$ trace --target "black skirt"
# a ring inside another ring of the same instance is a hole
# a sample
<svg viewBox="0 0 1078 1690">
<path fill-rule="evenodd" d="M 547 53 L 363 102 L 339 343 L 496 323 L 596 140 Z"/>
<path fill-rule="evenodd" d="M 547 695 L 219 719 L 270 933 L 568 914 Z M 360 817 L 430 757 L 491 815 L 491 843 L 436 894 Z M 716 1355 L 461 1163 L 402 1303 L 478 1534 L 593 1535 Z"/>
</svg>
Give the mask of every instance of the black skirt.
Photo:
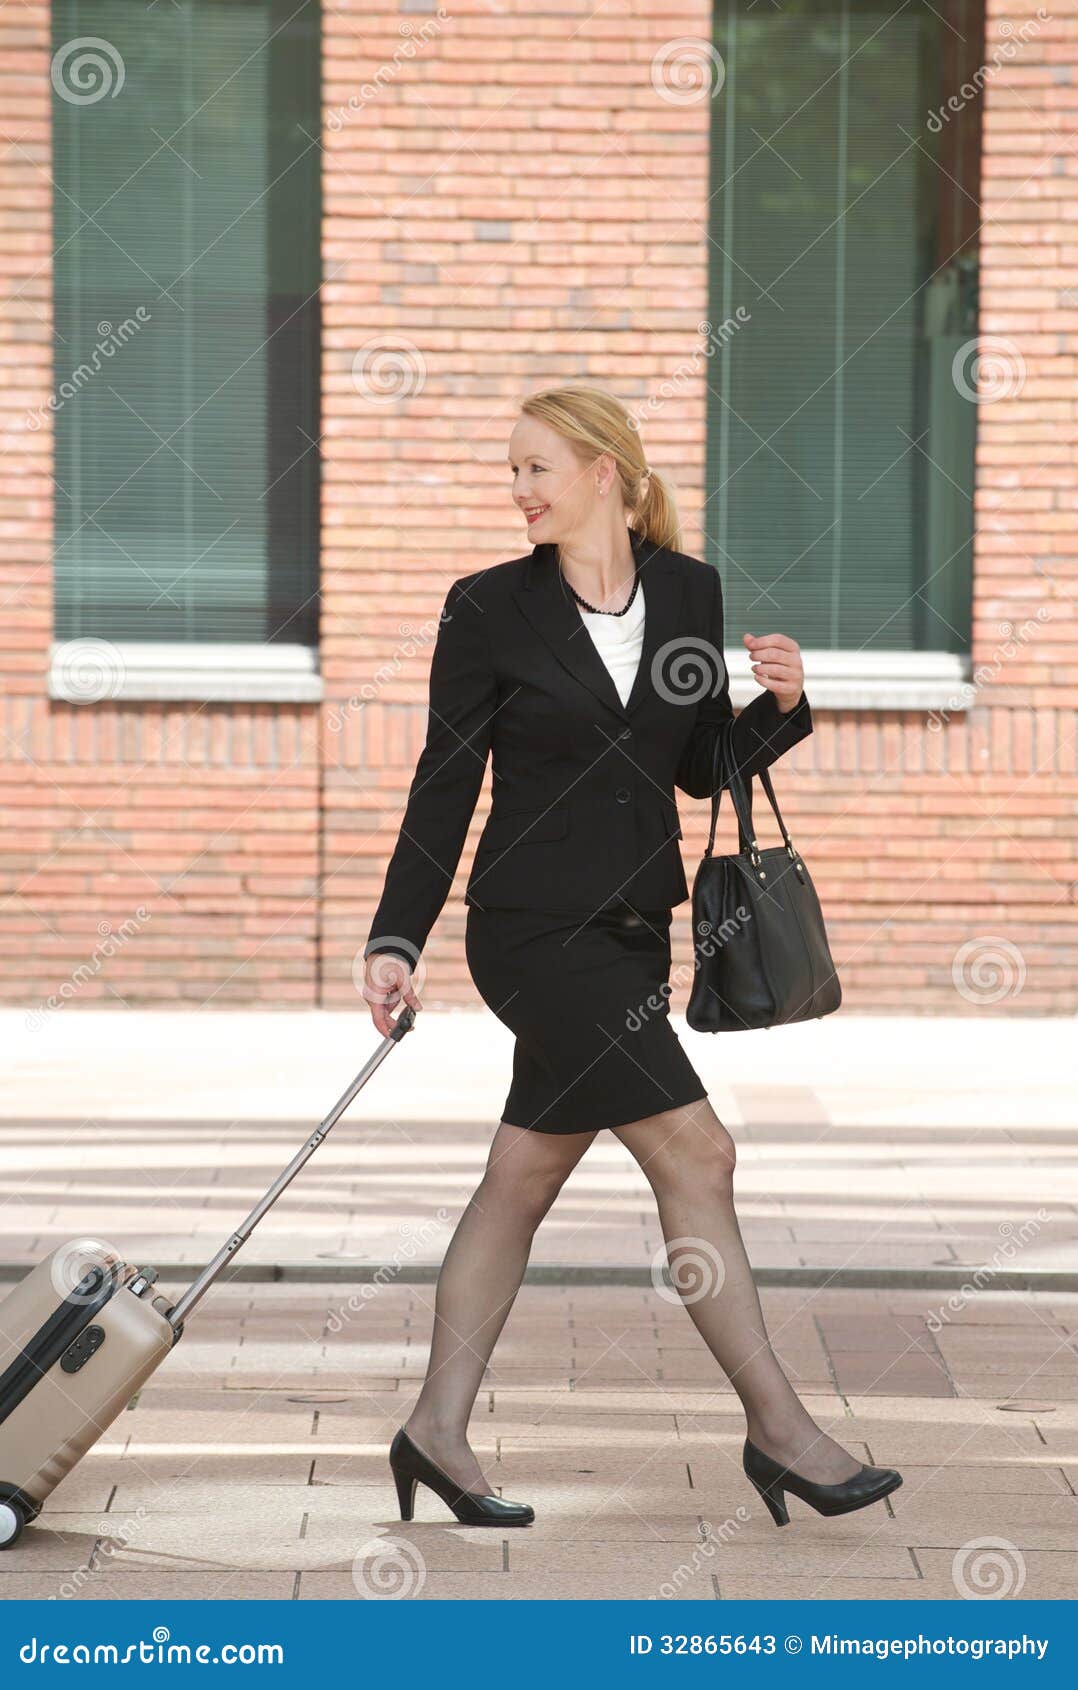
<svg viewBox="0 0 1078 1690">
<path fill-rule="evenodd" d="M 466 954 L 471 977 L 488 1008 L 516 1035 L 511 1085 L 501 1117 L 507 1124 L 549 1133 L 575 1133 L 617 1127 L 708 1097 L 669 1020 L 670 912 L 636 912 L 623 905 L 587 917 L 529 910 L 467 908 Z"/>
</svg>

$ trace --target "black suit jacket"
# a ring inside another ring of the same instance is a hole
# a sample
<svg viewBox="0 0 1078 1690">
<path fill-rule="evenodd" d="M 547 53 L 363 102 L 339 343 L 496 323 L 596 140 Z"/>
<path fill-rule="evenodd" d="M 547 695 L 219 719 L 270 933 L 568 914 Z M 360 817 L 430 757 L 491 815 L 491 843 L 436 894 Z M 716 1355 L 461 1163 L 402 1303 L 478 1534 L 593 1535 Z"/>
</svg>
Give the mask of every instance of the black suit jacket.
<svg viewBox="0 0 1078 1690">
<path fill-rule="evenodd" d="M 461 578 L 448 591 L 431 667 L 427 735 L 364 954 L 389 950 L 416 960 L 448 895 L 492 751 L 492 805 L 467 878 L 467 904 L 590 914 L 621 896 L 641 910 L 669 909 L 689 896 L 678 841 L 682 837 L 673 786 L 696 798 L 711 797 L 713 755 L 719 726 L 733 717 L 723 653 L 723 610 L 719 573 L 710 565 L 630 535 L 645 600 L 643 650 L 632 690 L 624 707 L 563 579 L 553 545 L 537 545 L 530 554 Z M 733 719 L 734 760 L 747 776 L 765 768 L 813 730 L 806 694 L 785 714 L 765 689 Z"/>
</svg>

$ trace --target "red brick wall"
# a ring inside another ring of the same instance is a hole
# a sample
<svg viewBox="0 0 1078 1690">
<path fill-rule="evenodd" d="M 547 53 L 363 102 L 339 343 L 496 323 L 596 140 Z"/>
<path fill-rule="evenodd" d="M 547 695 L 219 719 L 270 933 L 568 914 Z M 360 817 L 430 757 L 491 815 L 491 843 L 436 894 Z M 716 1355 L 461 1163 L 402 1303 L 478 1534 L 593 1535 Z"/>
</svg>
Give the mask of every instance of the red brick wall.
<svg viewBox="0 0 1078 1690">
<path fill-rule="evenodd" d="M 576 14 L 531 21 L 513 57 L 514 31 L 482 12 L 455 20 L 358 118 L 327 137 L 327 262 L 341 268 L 327 290 L 327 581 L 351 591 L 327 596 L 353 633 L 327 642 L 327 675 L 339 697 L 437 609 L 453 576 L 528 549 L 509 510 L 501 458 L 519 395 L 565 378 L 595 380 L 639 404 L 681 365 L 706 314 L 707 103 L 668 106 L 651 93 L 649 65 L 662 42 L 708 33 L 709 6 L 689 4 L 634 17 Z M 987 101 L 985 331 L 1014 338 L 1029 374 L 1019 398 L 986 407 L 978 474 L 974 664 L 984 670 L 974 709 L 929 722 L 924 712 L 815 711 L 816 733 L 782 762 L 777 778 L 785 815 L 817 878 L 850 1007 L 964 1013 L 983 1002 L 1014 1013 L 1074 1009 L 1076 768 L 1072 537 L 1076 531 L 1066 283 L 1064 185 L 1076 181 L 1071 115 L 1078 97 L 1052 70 L 1078 59 L 1078 5 L 1066 20 L 1046 27 L 991 79 Z M 327 865 L 337 869 L 326 910 L 331 994 L 375 901 L 422 736 L 426 652 L 406 658 L 337 743 L 342 766 L 327 766 Z M 690 549 L 698 551 L 704 439 L 703 386 L 689 384 L 647 421 L 648 455 L 679 484 Z M 355 31 L 356 5 L 329 15 L 330 106 L 339 105 L 392 54 L 398 17 Z M 356 397 L 348 373 L 357 346 L 394 340 L 419 349 L 402 368 L 422 371 L 420 390 L 405 404 L 378 410 Z M 428 947 L 428 1000 L 471 997 L 461 951 L 463 874 Z M 704 841 L 704 806 L 682 800 L 690 874 Z M 1021 627 L 1047 605 L 1052 613 L 1006 656 L 1010 624 Z M 676 932 L 677 958 L 690 956 L 685 907 Z M 1058 205 L 1044 200 L 1045 178 L 1062 169 Z M 1044 135 L 1041 114 L 1050 104 L 1053 135 Z M 1036 170 L 1014 205 L 1005 201 Z"/>
<path fill-rule="evenodd" d="M 51 625 L 51 439 L 49 427 L 27 428 L 27 415 L 46 405 L 52 388 L 50 290 L 50 37 L 48 5 L 27 0 L 0 10 L 0 549 L 0 1000 L 36 1008 L 104 1003 L 190 1005 L 258 1002 L 294 1006 L 316 1003 L 321 938 L 319 898 L 319 714 L 311 706 L 56 702 L 46 696 Z"/>
<path fill-rule="evenodd" d="M 49 112 L 48 8 L 41 4 L 25 4 L 0 12 L 0 404 L 0 679 L 4 700 L 0 754 L 4 758 L 5 788 L 12 775 L 10 735 L 22 720 L 29 725 L 41 693 L 42 657 L 47 648 L 50 624 L 51 448 L 47 431 L 27 428 L 27 414 L 46 399 L 51 387 Z"/>
<path fill-rule="evenodd" d="M 683 107 L 661 101 L 651 89 L 651 59 L 670 38 L 708 30 L 705 4 L 606 14 L 585 6 L 544 16 L 519 8 L 466 12 L 437 27 L 359 115 L 342 108 L 393 59 L 403 25 L 398 11 L 353 1 L 327 12 L 325 318 L 325 675 L 335 699 L 345 699 L 439 610 L 453 578 L 530 549 L 523 524 L 512 507 L 505 451 L 520 399 L 530 390 L 582 377 L 641 405 L 687 360 L 706 310 L 707 100 Z M 428 647 L 402 661 L 326 751 L 327 999 L 346 1001 L 352 952 L 365 939 L 424 732 Z M 694 381 L 657 409 L 645 432 L 651 461 L 677 481 L 689 534 L 703 498 L 704 388 Z M 467 843 L 456 888 L 428 943 L 426 1000 L 476 1001 L 463 959 L 463 879 L 487 804 L 484 796 Z M 380 406 L 355 390 L 352 359 L 366 344 L 400 346 L 400 382 L 415 389 L 405 403 Z"/>
<path fill-rule="evenodd" d="M 1024 987 L 1002 1007 L 1074 1012 L 1078 925 L 1078 423 L 1075 378 L 1078 337 L 1078 0 L 1053 0 L 1043 24 L 1034 5 L 1007 6 L 988 0 L 985 59 L 994 69 L 986 84 L 981 237 L 981 336 L 1002 341 L 989 391 L 1000 395 L 980 405 L 975 517 L 974 663 L 990 670 L 982 707 L 947 732 L 940 749 L 947 781 L 937 797 L 959 807 L 955 820 L 941 812 L 948 850 L 968 837 L 967 860 L 983 865 L 977 886 L 958 911 L 969 934 L 1002 934 L 1020 949 L 1026 970 Z M 1040 621 L 1012 658 L 997 656 L 1010 628 Z M 931 940 L 940 944 L 953 930 L 932 925 Z"/>
<path fill-rule="evenodd" d="M 33 1006 L 63 987 L 67 1002 L 359 1004 L 352 979 L 422 739 L 432 626 L 454 577 L 528 549 L 509 502 L 505 444 L 523 393 L 566 379 L 594 380 L 641 407 L 691 354 L 706 307 L 707 103 L 665 104 L 651 91 L 651 58 L 665 41 L 709 33 L 703 1 L 624 16 L 579 8 L 549 16 L 480 9 L 448 19 L 340 0 L 325 10 L 323 707 L 50 703 L 43 686 L 49 633 L 50 440 L 24 420 L 49 394 L 48 36 L 46 7 L 36 1 L 0 11 L 0 272 L 0 426 L 4 427 L 0 786 L 8 826 L 0 843 L 0 998 Z M 1003 946 L 1002 1012 L 1073 1011 L 1078 682 L 1073 668 L 1078 480 L 1075 469 L 1074 362 L 1078 86 L 1060 75 L 1078 60 L 1078 0 L 1065 0 L 986 88 L 982 328 L 1017 348 L 1020 391 L 983 407 L 978 462 L 974 661 L 987 669 L 974 708 L 933 728 L 923 712 L 815 711 L 816 733 L 777 768 L 783 811 L 817 878 L 849 1007 L 966 1013 L 977 1003 L 976 961 Z M 704 393 L 690 382 L 646 417 L 648 455 L 678 484 L 690 551 L 703 495 Z M 475 1002 L 463 959 L 463 876 L 482 815 L 477 815 L 453 895 L 427 947 L 427 1003 Z M 689 874 L 703 843 L 704 806 L 682 799 Z M 1002 655 L 1001 625 L 1028 622 L 1047 609 L 1015 656 Z M 1035 17 L 989 7 L 989 51 L 999 24 Z M 690 957 L 685 905 L 675 932 L 677 961 Z"/>
</svg>

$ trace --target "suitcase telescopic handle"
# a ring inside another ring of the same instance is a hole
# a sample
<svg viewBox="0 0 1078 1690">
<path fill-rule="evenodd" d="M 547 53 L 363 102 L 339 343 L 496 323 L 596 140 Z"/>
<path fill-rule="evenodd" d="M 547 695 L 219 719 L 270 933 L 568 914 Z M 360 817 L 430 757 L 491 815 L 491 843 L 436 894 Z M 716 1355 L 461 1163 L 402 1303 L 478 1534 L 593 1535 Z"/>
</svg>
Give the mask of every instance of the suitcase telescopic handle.
<svg viewBox="0 0 1078 1690">
<path fill-rule="evenodd" d="M 178 1337 L 185 1318 L 208 1290 L 224 1266 L 249 1238 L 254 1229 L 326 1137 L 349 1105 L 390 1051 L 415 1024 L 416 1012 L 406 1005 L 400 1012 L 393 1027 L 334 1106 L 241 1224 L 231 1235 L 166 1316 Z"/>
</svg>

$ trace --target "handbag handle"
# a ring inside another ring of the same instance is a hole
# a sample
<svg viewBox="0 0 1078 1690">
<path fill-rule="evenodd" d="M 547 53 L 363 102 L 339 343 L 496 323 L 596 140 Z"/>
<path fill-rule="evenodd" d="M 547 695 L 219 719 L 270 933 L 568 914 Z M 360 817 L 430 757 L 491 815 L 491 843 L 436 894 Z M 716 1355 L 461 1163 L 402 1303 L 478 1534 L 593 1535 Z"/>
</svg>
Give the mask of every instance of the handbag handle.
<svg viewBox="0 0 1078 1690">
<path fill-rule="evenodd" d="M 704 856 L 712 856 L 720 802 L 723 788 L 728 786 L 738 822 L 740 853 L 749 855 L 754 867 L 759 870 L 760 854 L 753 828 L 751 809 L 752 776 L 746 781 L 740 770 L 734 770 L 726 755 L 731 745 L 732 719 L 721 724 L 716 736 L 712 766 L 712 800 L 710 829 Z M 787 853 L 796 866 L 797 853 L 780 811 L 769 771 L 766 767 L 759 771 L 760 779 L 783 836 Z"/>
</svg>

